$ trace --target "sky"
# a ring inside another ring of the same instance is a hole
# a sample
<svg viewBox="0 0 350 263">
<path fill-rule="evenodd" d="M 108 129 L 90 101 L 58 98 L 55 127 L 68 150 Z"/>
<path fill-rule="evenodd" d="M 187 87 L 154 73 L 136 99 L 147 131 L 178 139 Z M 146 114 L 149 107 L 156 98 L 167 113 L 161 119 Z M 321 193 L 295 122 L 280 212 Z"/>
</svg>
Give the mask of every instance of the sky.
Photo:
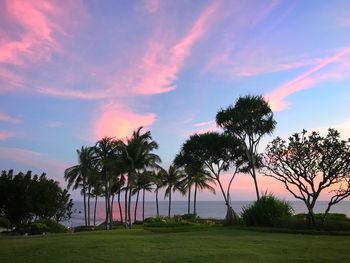
<svg viewBox="0 0 350 263">
<path fill-rule="evenodd" d="M 259 151 L 263 151 L 266 144 L 277 136 L 286 137 L 303 129 L 324 132 L 330 127 L 338 129 L 344 138 L 350 138 L 350 0 L 321 1 L 266 1 L 202 0 L 185 1 L 155 0 L 121 1 L 78 0 L 72 1 L 0 0 L 0 170 L 45 172 L 64 186 L 63 171 L 77 162 L 76 150 L 83 145 L 93 146 L 98 139 L 107 136 L 124 139 L 140 126 L 149 131 L 160 146 L 157 152 L 162 158 L 164 167 L 169 166 L 182 144 L 191 134 L 218 130 L 214 121 L 217 111 L 235 103 L 239 96 L 261 94 L 269 101 L 278 124 L 274 134 L 263 139 Z M 232 200 L 255 200 L 255 193 L 252 179 L 247 175 L 238 175 L 233 184 L 231 194 Z M 260 176 L 258 180 L 261 191 L 269 191 L 288 199 L 292 198 L 279 182 Z M 199 200 L 221 200 L 222 196 L 205 192 L 199 194 Z M 229 179 L 229 174 L 222 177 L 226 185 Z M 180 200 L 186 198 L 176 194 L 175 199 Z M 72 197 L 79 199 L 79 190 Z"/>
</svg>

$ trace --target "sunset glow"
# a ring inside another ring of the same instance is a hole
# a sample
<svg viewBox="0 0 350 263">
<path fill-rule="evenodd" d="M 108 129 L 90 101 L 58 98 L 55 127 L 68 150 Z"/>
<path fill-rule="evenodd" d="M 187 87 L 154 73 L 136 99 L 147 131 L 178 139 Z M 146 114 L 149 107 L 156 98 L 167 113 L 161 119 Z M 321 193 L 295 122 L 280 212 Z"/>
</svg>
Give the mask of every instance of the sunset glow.
<svg viewBox="0 0 350 263">
<path fill-rule="evenodd" d="M 169 166 L 183 143 L 191 134 L 218 130 L 215 121 L 217 111 L 234 103 L 240 95 L 262 94 L 269 102 L 275 114 L 277 127 L 273 135 L 262 140 L 260 151 L 276 136 L 286 137 L 303 129 L 324 132 L 330 127 L 338 129 L 344 138 L 350 138 L 350 12 L 350 1 L 232 1 L 228 0 L 178 1 L 145 0 L 133 1 L 64 1 L 9 0 L 0 2 L 0 169 L 32 170 L 36 173 L 44 172 L 64 185 L 63 170 L 77 162 L 76 150 L 83 145 L 92 145 L 104 136 L 125 140 L 139 125 L 150 131 L 160 147 L 158 151 L 165 167 Z M 251 200 L 256 197 L 252 179 L 247 175 L 238 175 L 232 186 L 232 200 Z M 261 190 L 275 192 L 279 197 L 291 198 L 282 185 L 275 181 L 261 176 L 258 180 Z M 199 193 L 199 200 L 222 200 L 221 194 Z M 224 175 L 224 185 L 228 185 L 229 177 Z M 184 197 L 177 194 L 174 198 L 182 201 Z M 74 193 L 73 197 L 80 198 L 79 193 Z"/>
</svg>

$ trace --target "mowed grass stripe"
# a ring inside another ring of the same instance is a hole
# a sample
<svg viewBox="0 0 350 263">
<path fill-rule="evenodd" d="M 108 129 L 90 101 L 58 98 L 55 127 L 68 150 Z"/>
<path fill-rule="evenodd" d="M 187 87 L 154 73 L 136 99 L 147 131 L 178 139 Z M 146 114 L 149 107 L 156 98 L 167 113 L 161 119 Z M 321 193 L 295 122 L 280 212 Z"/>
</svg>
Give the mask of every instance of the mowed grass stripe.
<svg viewBox="0 0 350 263">
<path fill-rule="evenodd" d="M 88 232 L 83 233 L 61 234 L 31 237 L 0 238 L 0 262 L 100 262 L 239 262 L 350 262 L 350 254 L 347 250 L 350 246 L 350 236 L 309 235 L 274 233 L 242 230 L 222 227 L 201 231 L 169 233 L 159 233 L 141 229 Z"/>
</svg>

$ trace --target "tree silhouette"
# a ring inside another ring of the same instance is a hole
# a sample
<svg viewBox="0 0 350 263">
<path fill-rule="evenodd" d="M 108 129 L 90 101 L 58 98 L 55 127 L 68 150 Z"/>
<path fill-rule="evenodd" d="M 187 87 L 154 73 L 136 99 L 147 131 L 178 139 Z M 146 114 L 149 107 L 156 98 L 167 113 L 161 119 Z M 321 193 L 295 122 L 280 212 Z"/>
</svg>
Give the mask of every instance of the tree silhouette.
<svg viewBox="0 0 350 263">
<path fill-rule="evenodd" d="M 226 133 L 241 140 L 247 158 L 249 162 L 249 172 L 253 179 L 257 197 L 259 199 L 259 193 L 256 170 L 257 165 L 255 156 L 258 156 L 257 149 L 260 141 L 263 136 L 267 134 L 270 134 L 275 130 L 276 122 L 273 117 L 273 113 L 269 105 L 262 96 L 253 96 L 249 95 L 247 96 L 241 97 L 236 101 L 235 105 L 219 111 L 216 116 L 216 121 L 219 126 L 224 129 L 225 133 Z"/>
<path fill-rule="evenodd" d="M 168 213 L 168 217 L 172 216 L 171 215 L 171 210 L 172 192 L 179 191 L 183 194 L 185 193 L 185 190 L 181 181 L 185 176 L 185 174 L 183 170 L 174 165 L 171 165 L 168 170 L 163 170 L 164 176 L 164 184 L 166 185 L 165 196 L 169 198 Z"/>
<path fill-rule="evenodd" d="M 341 140 L 339 132 L 333 129 L 329 129 L 328 134 L 324 137 L 320 136 L 316 131 L 307 136 L 307 132 L 304 129 L 300 134 L 296 133 L 289 137 L 288 143 L 284 140 L 278 137 L 271 142 L 267 148 L 264 160 L 264 167 L 262 171 L 265 175 L 274 178 L 283 183 L 287 190 L 296 198 L 304 202 L 308 210 L 310 223 L 316 224 L 313 210 L 317 200 L 322 192 L 327 189 L 332 189 L 330 193 L 334 193 L 331 197 L 324 215 L 323 222 L 332 205 L 334 205 L 350 195 L 350 141 Z"/>
<path fill-rule="evenodd" d="M 64 173 L 64 177 L 68 184 L 67 186 L 69 190 L 73 186 L 73 190 L 82 187 L 83 198 L 84 208 L 84 214 L 85 226 L 89 225 L 87 219 L 86 198 L 87 178 L 93 171 L 94 149 L 93 147 L 86 147 L 82 146 L 80 150 L 77 150 L 78 158 L 78 164 L 73 166 L 66 169 Z"/>
</svg>

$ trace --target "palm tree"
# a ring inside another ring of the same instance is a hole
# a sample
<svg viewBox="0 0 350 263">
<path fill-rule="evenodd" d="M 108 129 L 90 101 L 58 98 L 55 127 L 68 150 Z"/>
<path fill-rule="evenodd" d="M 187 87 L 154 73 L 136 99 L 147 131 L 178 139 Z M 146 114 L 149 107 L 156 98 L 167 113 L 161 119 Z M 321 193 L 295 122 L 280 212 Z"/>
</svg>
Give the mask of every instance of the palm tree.
<svg viewBox="0 0 350 263">
<path fill-rule="evenodd" d="M 94 147 L 86 147 L 82 146 L 80 150 L 77 150 L 78 158 L 78 164 L 68 168 L 64 172 L 64 178 L 68 183 L 67 187 L 68 189 L 73 186 L 73 191 L 81 186 L 82 186 L 82 190 L 84 206 L 84 214 L 85 226 L 88 226 L 87 215 L 86 202 L 87 184 L 87 180 L 93 169 L 94 151 Z"/>
<path fill-rule="evenodd" d="M 164 174 L 164 170 L 158 169 L 158 171 L 154 171 L 153 174 L 152 179 L 153 183 L 155 186 L 155 191 L 156 209 L 157 217 L 159 217 L 159 202 L 158 198 L 159 190 L 163 187 L 165 186 L 164 178 L 165 172 Z"/>
<path fill-rule="evenodd" d="M 169 218 L 171 214 L 171 204 L 172 192 L 174 192 L 177 190 L 184 194 L 186 190 L 183 187 L 182 180 L 185 176 L 185 174 L 183 170 L 174 165 L 171 165 L 167 171 L 164 171 L 164 184 L 166 185 L 165 196 L 165 197 L 169 197 L 168 216 Z"/>
<path fill-rule="evenodd" d="M 124 176 L 119 176 L 121 177 L 114 177 L 110 187 L 111 191 L 110 195 L 112 196 L 111 202 L 110 215 L 110 221 L 112 224 L 113 226 L 113 211 L 114 199 L 115 195 L 119 193 L 123 187 L 125 183 L 125 179 Z"/>
<path fill-rule="evenodd" d="M 216 116 L 217 125 L 224 129 L 225 133 L 229 134 L 234 138 L 238 138 L 241 142 L 245 152 L 245 154 L 249 162 L 249 172 L 253 179 L 257 197 L 258 200 L 260 198 L 256 174 L 257 163 L 256 156 L 258 156 L 257 149 L 260 141 L 263 136 L 267 134 L 272 134 L 276 126 L 276 122 L 273 117 L 273 113 L 267 101 L 261 96 L 253 96 L 249 95 L 247 96 L 241 97 L 236 101 L 235 105 L 219 111 Z"/>
<path fill-rule="evenodd" d="M 94 205 L 94 210 L 93 225 L 96 226 L 96 219 L 97 207 L 97 203 L 98 197 L 102 195 L 103 191 L 103 187 L 101 182 L 95 182 L 93 185 L 93 187 L 91 193 L 94 198 L 95 198 Z"/>
<path fill-rule="evenodd" d="M 145 217 L 145 192 L 148 191 L 148 192 L 152 191 L 152 172 L 146 171 L 142 174 L 140 185 L 143 192 L 142 205 L 142 221 L 144 221 Z"/>
<path fill-rule="evenodd" d="M 208 190 L 214 194 L 215 194 L 215 189 L 211 186 L 214 185 L 215 185 L 215 180 L 208 176 L 208 172 L 203 169 L 203 168 L 196 173 L 195 173 L 192 180 L 195 186 L 194 197 L 194 212 L 195 216 L 197 214 L 196 209 L 197 194 L 197 190 L 203 191 L 204 190 Z"/>
<path fill-rule="evenodd" d="M 112 228 L 113 221 L 111 223 L 112 218 L 111 209 L 111 188 L 113 181 L 115 177 L 121 174 L 122 169 L 120 160 L 121 156 L 120 155 L 122 141 L 117 141 L 112 138 L 104 137 L 96 143 L 95 149 L 101 173 L 101 178 L 104 183 L 105 199 L 106 221 L 106 229 Z"/>
<path fill-rule="evenodd" d="M 126 166 L 126 170 L 128 174 L 127 190 L 129 193 L 126 192 L 125 197 L 129 195 L 125 205 L 126 211 L 125 216 L 126 220 L 125 224 L 126 228 L 128 220 L 131 224 L 131 197 L 133 193 L 132 188 L 133 190 L 136 186 L 137 177 L 141 174 L 140 173 L 148 168 L 152 168 L 157 167 L 157 163 L 161 163 L 160 157 L 151 151 L 158 149 L 158 145 L 152 138 L 150 131 L 141 134 L 142 126 L 138 130 L 134 131 L 132 135 L 123 146 L 124 147 L 122 156 L 123 162 Z"/>
</svg>

